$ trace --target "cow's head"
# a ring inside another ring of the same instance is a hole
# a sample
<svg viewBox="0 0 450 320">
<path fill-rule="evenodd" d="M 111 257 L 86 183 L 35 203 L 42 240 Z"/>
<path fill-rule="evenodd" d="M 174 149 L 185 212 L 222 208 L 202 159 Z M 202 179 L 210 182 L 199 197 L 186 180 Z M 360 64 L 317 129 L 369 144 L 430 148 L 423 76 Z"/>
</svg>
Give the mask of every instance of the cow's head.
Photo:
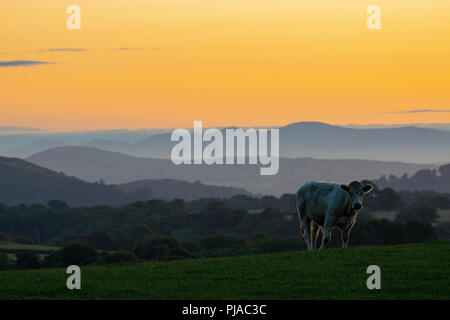
<svg viewBox="0 0 450 320">
<path fill-rule="evenodd" d="M 351 201 L 352 210 L 360 210 L 362 207 L 362 202 L 364 194 L 366 194 L 370 192 L 373 188 L 373 186 L 369 184 L 364 185 L 362 184 L 358 181 L 354 181 L 347 185 L 341 185 L 341 189 L 349 194 Z"/>
</svg>

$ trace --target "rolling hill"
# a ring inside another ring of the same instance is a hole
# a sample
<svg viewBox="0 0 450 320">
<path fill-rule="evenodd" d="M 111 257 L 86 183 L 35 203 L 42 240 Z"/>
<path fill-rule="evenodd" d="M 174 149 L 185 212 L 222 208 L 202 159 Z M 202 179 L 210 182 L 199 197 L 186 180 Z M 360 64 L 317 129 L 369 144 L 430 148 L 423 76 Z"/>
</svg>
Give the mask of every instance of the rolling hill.
<svg viewBox="0 0 450 320">
<path fill-rule="evenodd" d="M 119 204 L 126 200 L 123 193 L 117 187 L 85 182 L 79 179 L 46 169 L 20 159 L 0 157 L 0 202 L 9 205 L 16 205 L 22 203 L 28 204 L 39 203 L 46 203 L 51 200 L 57 199 L 62 200 L 73 206 L 83 205 L 112 204 Z"/>
<path fill-rule="evenodd" d="M 280 195 L 284 193 L 293 193 L 305 182 L 309 180 L 329 181 L 347 183 L 353 180 L 376 179 L 385 174 L 401 175 L 405 173 L 411 174 L 420 169 L 434 167 L 430 166 L 398 162 L 388 162 L 361 160 L 320 160 L 308 158 L 291 159 L 281 158 L 279 173 L 273 176 L 260 176 L 260 165 L 216 165 L 212 166 L 204 165 L 186 165 L 176 166 L 170 160 L 135 157 L 115 152 L 111 152 L 87 147 L 60 147 L 41 152 L 26 159 L 34 164 L 91 182 L 103 179 L 109 184 L 121 184 L 144 179 L 173 179 L 191 182 L 200 181 L 206 184 L 221 186 L 231 186 L 244 189 L 255 194 L 265 194 Z"/>
<path fill-rule="evenodd" d="M 223 299 L 227 300 L 242 299 L 390 299 L 450 299 L 449 275 L 450 261 L 448 257 L 450 250 L 450 242 L 431 243 L 388 246 L 356 247 L 345 249 L 331 249 L 313 252 L 291 252 L 219 258 L 132 264 L 82 267 L 82 290 L 67 290 L 65 286 L 68 275 L 65 269 L 29 270 L 19 271 L 1 271 L 0 299 L 184 299 L 202 300 L 209 299 Z M 381 270 L 381 290 L 367 290 L 366 281 L 369 276 L 366 272 L 369 265 L 378 265 Z"/>
<path fill-rule="evenodd" d="M 117 186 L 95 183 L 91 183 L 57 172 L 37 166 L 21 159 L 0 157 L 0 202 L 7 205 L 30 204 L 38 203 L 44 204 L 51 200 L 62 200 L 72 206 L 113 205 L 119 205 L 136 201 L 143 201 L 157 198 L 169 200 L 179 198 L 186 200 L 193 200 L 205 197 L 224 198 L 239 194 L 249 194 L 246 190 L 228 187 L 205 185 L 198 182 L 192 183 L 174 180 L 146 180 L 133 182 Z M 119 156 L 117 160 L 122 160 Z"/>
<path fill-rule="evenodd" d="M 34 141 L 20 147 L 13 148 L 4 152 L 10 157 L 24 158 L 42 150 L 63 146 L 65 145 L 64 143 L 56 140 L 42 139 L 43 140 Z"/>
</svg>

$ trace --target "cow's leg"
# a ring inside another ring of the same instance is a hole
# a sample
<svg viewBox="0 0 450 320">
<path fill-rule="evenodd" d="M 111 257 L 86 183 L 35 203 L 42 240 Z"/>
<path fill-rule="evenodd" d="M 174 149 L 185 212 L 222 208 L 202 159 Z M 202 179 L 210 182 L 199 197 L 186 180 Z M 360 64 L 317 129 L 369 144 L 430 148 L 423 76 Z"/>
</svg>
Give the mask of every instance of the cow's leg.
<svg viewBox="0 0 450 320">
<path fill-rule="evenodd" d="M 307 215 L 306 212 L 304 202 L 300 205 L 297 204 L 297 211 L 299 216 L 301 233 L 306 243 L 308 252 L 310 249 L 311 251 L 311 242 L 310 227 L 310 223 L 311 221 Z"/>
<path fill-rule="evenodd" d="M 310 242 L 311 240 L 311 246 L 312 250 L 316 250 L 316 246 L 317 238 L 319 231 L 319 226 L 315 223 L 311 221 L 311 229 L 310 227 L 311 233 L 311 237 Z"/>
<path fill-rule="evenodd" d="M 342 248 L 347 248 L 349 239 L 350 230 L 346 229 L 348 230 L 343 230 L 341 231 L 342 241 Z"/>
<path fill-rule="evenodd" d="M 323 232 L 322 243 L 320 249 L 324 249 L 327 248 L 330 242 L 331 238 L 331 230 L 333 223 L 328 219 L 329 220 L 325 220 L 325 222 Z"/>
<path fill-rule="evenodd" d="M 317 224 L 317 228 L 314 240 L 314 248 L 317 249 L 317 243 L 320 233 L 320 231 L 323 229 L 318 225 Z"/>
<path fill-rule="evenodd" d="M 312 250 L 311 242 L 311 238 L 310 229 L 311 221 L 308 217 L 304 217 L 302 220 L 302 226 L 304 238 L 307 246 L 307 250 L 309 251 Z"/>
<path fill-rule="evenodd" d="M 310 250 L 310 245 L 307 234 L 308 234 L 306 230 L 304 230 L 308 228 L 304 225 L 306 224 L 302 222 L 300 222 L 300 228 L 301 234 L 306 243 L 307 247 L 307 250 Z"/>
</svg>

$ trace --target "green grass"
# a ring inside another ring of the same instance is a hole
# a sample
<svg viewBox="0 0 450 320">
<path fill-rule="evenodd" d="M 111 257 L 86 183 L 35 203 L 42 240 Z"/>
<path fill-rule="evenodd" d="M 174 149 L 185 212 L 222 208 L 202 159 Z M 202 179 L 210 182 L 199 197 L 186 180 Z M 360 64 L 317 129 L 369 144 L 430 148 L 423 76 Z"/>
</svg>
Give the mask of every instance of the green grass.
<svg viewBox="0 0 450 320">
<path fill-rule="evenodd" d="M 55 269 L 27 271 L 0 271 L 0 299 L 210 299 L 450 299 L 450 242 L 437 242 L 435 243 L 370 247 L 359 247 L 344 249 L 330 249 L 318 252 L 292 252 L 221 258 L 133 264 L 82 267 L 82 289 L 71 291 L 66 288 L 67 275 L 64 269 Z M 367 277 L 366 268 L 373 263 L 381 267 L 381 290 L 368 290 L 366 286 Z"/>
<path fill-rule="evenodd" d="M 43 251 L 52 251 L 60 249 L 60 247 L 52 246 L 41 245 L 27 244 L 23 244 L 4 241 L 0 241 L 0 250 L 22 250 Z"/>
</svg>

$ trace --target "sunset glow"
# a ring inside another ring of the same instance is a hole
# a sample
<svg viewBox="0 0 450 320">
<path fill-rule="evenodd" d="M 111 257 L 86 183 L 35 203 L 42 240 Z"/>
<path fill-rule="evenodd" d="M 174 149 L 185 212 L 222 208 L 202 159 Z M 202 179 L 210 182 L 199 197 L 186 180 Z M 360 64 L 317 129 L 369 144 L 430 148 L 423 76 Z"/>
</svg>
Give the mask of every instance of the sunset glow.
<svg viewBox="0 0 450 320">
<path fill-rule="evenodd" d="M 320 121 L 334 124 L 405 123 L 450 123 L 450 100 L 450 2 L 446 0 L 414 1 L 377 1 L 382 13 L 382 30 L 369 30 L 366 26 L 366 8 L 374 2 L 362 0 L 322 0 L 318 1 L 270 0 L 76 0 L 72 1 L 32 0 L 2 0 L 0 4 L 0 61 L 40 61 L 48 64 L 0 67 L 0 126 L 25 126 L 66 131 L 81 130 L 192 127 L 193 120 L 202 120 L 205 126 L 259 126 L 282 125 L 298 121 Z M 81 30 L 68 30 L 66 9 L 71 3 L 81 7 Z M 440 112 L 403 112 L 423 109 Z"/>
</svg>

